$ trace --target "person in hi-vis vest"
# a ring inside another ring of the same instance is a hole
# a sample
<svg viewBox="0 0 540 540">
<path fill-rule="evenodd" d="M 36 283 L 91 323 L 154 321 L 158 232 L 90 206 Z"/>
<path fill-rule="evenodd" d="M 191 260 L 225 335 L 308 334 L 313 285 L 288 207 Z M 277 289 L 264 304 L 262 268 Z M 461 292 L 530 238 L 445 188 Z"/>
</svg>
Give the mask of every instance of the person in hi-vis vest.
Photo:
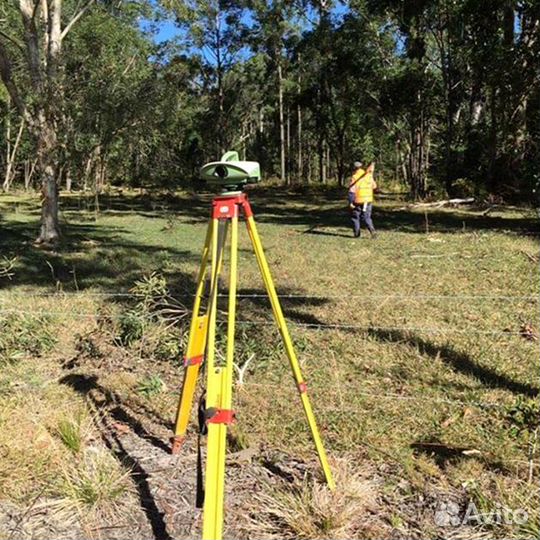
<svg viewBox="0 0 540 540">
<path fill-rule="evenodd" d="M 376 233 L 371 216 L 374 190 L 378 188 L 373 176 L 374 170 L 374 162 L 364 169 L 361 162 L 354 162 L 354 171 L 349 186 L 349 193 L 348 197 L 354 234 L 355 237 L 360 237 L 361 229 L 361 221 L 363 220 L 371 234 L 372 239 L 376 237 Z"/>
</svg>

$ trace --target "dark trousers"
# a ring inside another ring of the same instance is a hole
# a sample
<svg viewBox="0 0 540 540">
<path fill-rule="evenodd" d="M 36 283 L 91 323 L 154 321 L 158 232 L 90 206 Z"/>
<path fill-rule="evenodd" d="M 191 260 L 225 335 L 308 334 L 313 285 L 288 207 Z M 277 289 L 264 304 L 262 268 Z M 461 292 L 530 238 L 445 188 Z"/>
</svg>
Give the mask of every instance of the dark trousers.
<svg viewBox="0 0 540 540">
<path fill-rule="evenodd" d="M 351 213 L 351 218 L 354 232 L 355 236 L 360 236 L 361 225 L 361 221 L 364 221 L 368 230 L 373 234 L 375 231 L 373 223 L 371 216 L 372 210 L 372 203 L 366 203 L 364 204 L 355 205 Z"/>
</svg>

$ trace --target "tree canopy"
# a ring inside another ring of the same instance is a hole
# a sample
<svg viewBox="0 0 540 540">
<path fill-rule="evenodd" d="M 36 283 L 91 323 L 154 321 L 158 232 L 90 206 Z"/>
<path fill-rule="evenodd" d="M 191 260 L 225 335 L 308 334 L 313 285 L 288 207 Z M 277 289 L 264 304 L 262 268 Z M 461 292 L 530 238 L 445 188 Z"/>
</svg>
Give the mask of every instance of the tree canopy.
<svg viewBox="0 0 540 540">
<path fill-rule="evenodd" d="M 345 183 L 352 161 L 376 161 L 382 185 L 404 185 L 415 199 L 434 194 L 496 195 L 508 200 L 526 199 L 539 179 L 540 141 L 540 4 L 539 0 L 419 0 L 352 0 L 346 4 L 325 0 L 311 1 L 205 0 L 146 2 L 11 0 L 2 4 L 0 15 L 0 108 L 2 115 L 0 163 L 5 191 L 17 186 L 41 185 L 44 203 L 41 240 L 54 240 L 58 226 L 52 207 L 57 204 L 57 188 L 101 191 L 106 185 L 175 188 L 191 183 L 199 166 L 228 149 L 237 149 L 243 157 L 260 161 L 265 174 L 289 184 Z M 165 41 L 157 41 L 151 29 L 172 20 L 177 30 Z"/>
</svg>

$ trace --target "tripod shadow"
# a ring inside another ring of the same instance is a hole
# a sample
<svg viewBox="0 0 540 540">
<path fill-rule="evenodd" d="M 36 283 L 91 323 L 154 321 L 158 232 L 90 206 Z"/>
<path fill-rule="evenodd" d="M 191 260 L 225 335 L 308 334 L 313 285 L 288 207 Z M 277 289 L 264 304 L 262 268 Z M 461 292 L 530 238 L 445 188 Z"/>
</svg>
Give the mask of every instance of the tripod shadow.
<svg viewBox="0 0 540 540">
<path fill-rule="evenodd" d="M 539 388 L 526 383 L 521 382 L 510 379 L 508 376 L 500 374 L 487 367 L 479 365 L 472 360 L 467 354 L 457 351 L 451 347 L 436 345 L 417 336 L 412 336 L 400 331 L 392 330 L 370 329 L 368 331 L 369 335 L 373 336 L 382 341 L 398 343 L 408 343 L 417 346 L 421 354 L 436 358 L 451 366 L 454 370 L 477 379 L 485 386 L 491 388 L 498 388 L 519 394 L 523 394 L 530 397 L 536 397 L 540 392 Z"/>
<path fill-rule="evenodd" d="M 115 455 L 120 461 L 130 468 L 132 480 L 135 484 L 141 507 L 145 514 L 152 529 L 155 540 L 173 540 L 167 531 L 163 515 L 157 506 L 149 485 L 149 475 L 141 465 L 138 460 L 133 457 L 125 447 L 117 433 L 107 423 L 108 416 L 115 420 L 127 424 L 140 437 L 165 452 L 169 453 L 169 448 L 164 442 L 148 432 L 139 421 L 122 408 L 120 397 L 98 383 L 98 377 L 78 374 L 69 374 L 61 379 L 60 383 L 70 387 L 86 398 L 95 409 L 100 410 L 109 408 L 108 414 L 96 415 L 96 421 L 101 437 L 105 444 Z M 102 394 L 102 399 L 97 398 L 96 393 Z"/>
<path fill-rule="evenodd" d="M 151 433 L 143 426 L 141 422 L 127 411 L 119 395 L 98 383 L 98 377 L 94 375 L 70 374 L 61 379 L 60 383 L 69 386 L 89 400 L 96 408 L 107 410 L 108 415 L 118 422 L 128 425 L 135 434 L 147 441 L 157 448 L 167 453 L 171 452 L 168 445 Z M 162 424 L 172 429 L 172 425 L 160 419 Z M 102 399 L 97 398 L 95 393 L 101 394 Z M 152 412 L 153 417 L 157 416 Z"/>
</svg>

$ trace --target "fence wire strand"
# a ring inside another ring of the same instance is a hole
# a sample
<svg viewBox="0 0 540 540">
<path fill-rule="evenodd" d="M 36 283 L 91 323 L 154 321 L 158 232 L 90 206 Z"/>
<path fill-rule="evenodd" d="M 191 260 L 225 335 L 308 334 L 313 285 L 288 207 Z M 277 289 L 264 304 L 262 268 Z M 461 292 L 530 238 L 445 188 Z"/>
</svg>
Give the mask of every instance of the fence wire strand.
<svg viewBox="0 0 540 540">
<path fill-rule="evenodd" d="M 508 336 L 522 336 L 523 332 L 507 330 L 485 330 L 431 327 L 411 326 L 387 326 L 365 325 L 321 323 L 305 323 L 287 319 L 287 324 L 295 327 L 322 330 L 355 330 L 368 332 L 371 331 L 380 331 L 421 332 L 435 334 L 443 334 L 448 333 L 452 334 L 475 335 Z M 0 314 L 19 314 L 35 316 L 59 316 L 76 319 L 102 319 L 113 320 L 120 319 L 122 315 L 112 315 L 99 313 L 55 311 L 49 310 L 24 310 L 14 308 L 10 309 L 0 309 Z M 234 325 L 241 326 L 274 326 L 277 324 L 272 321 L 258 321 L 236 320 Z M 138 317 L 150 319 L 155 319 L 159 317 L 159 313 L 151 313 L 149 314 L 139 314 Z M 224 320 L 217 320 L 217 324 L 223 325 L 228 323 Z"/>
<path fill-rule="evenodd" d="M 277 296 L 281 299 L 362 299 L 385 300 L 436 300 L 455 301 L 460 300 L 483 301 L 491 300 L 496 301 L 540 301 L 540 295 L 503 295 L 480 294 L 476 295 L 458 294 L 454 295 L 436 294 L 392 294 L 388 295 L 374 294 L 293 294 L 282 293 Z M 143 298 L 143 295 L 128 291 L 94 292 L 88 292 L 84 291 L 63 291 L 47 292 L 17 291 L 9 292 L 5 297 L 63 297 L 71 297 L 78 296 L 82 297 L 125 298 Z M 268 298 L 268 294 L 260 293 L 237 293 L 236 298 Z M 195 298 L 193 293 L 172 294 L 171 298 L 182 299 Z M 219 293 L 217 297 L 228 297 L 228 293 Z"/>
</svg>

